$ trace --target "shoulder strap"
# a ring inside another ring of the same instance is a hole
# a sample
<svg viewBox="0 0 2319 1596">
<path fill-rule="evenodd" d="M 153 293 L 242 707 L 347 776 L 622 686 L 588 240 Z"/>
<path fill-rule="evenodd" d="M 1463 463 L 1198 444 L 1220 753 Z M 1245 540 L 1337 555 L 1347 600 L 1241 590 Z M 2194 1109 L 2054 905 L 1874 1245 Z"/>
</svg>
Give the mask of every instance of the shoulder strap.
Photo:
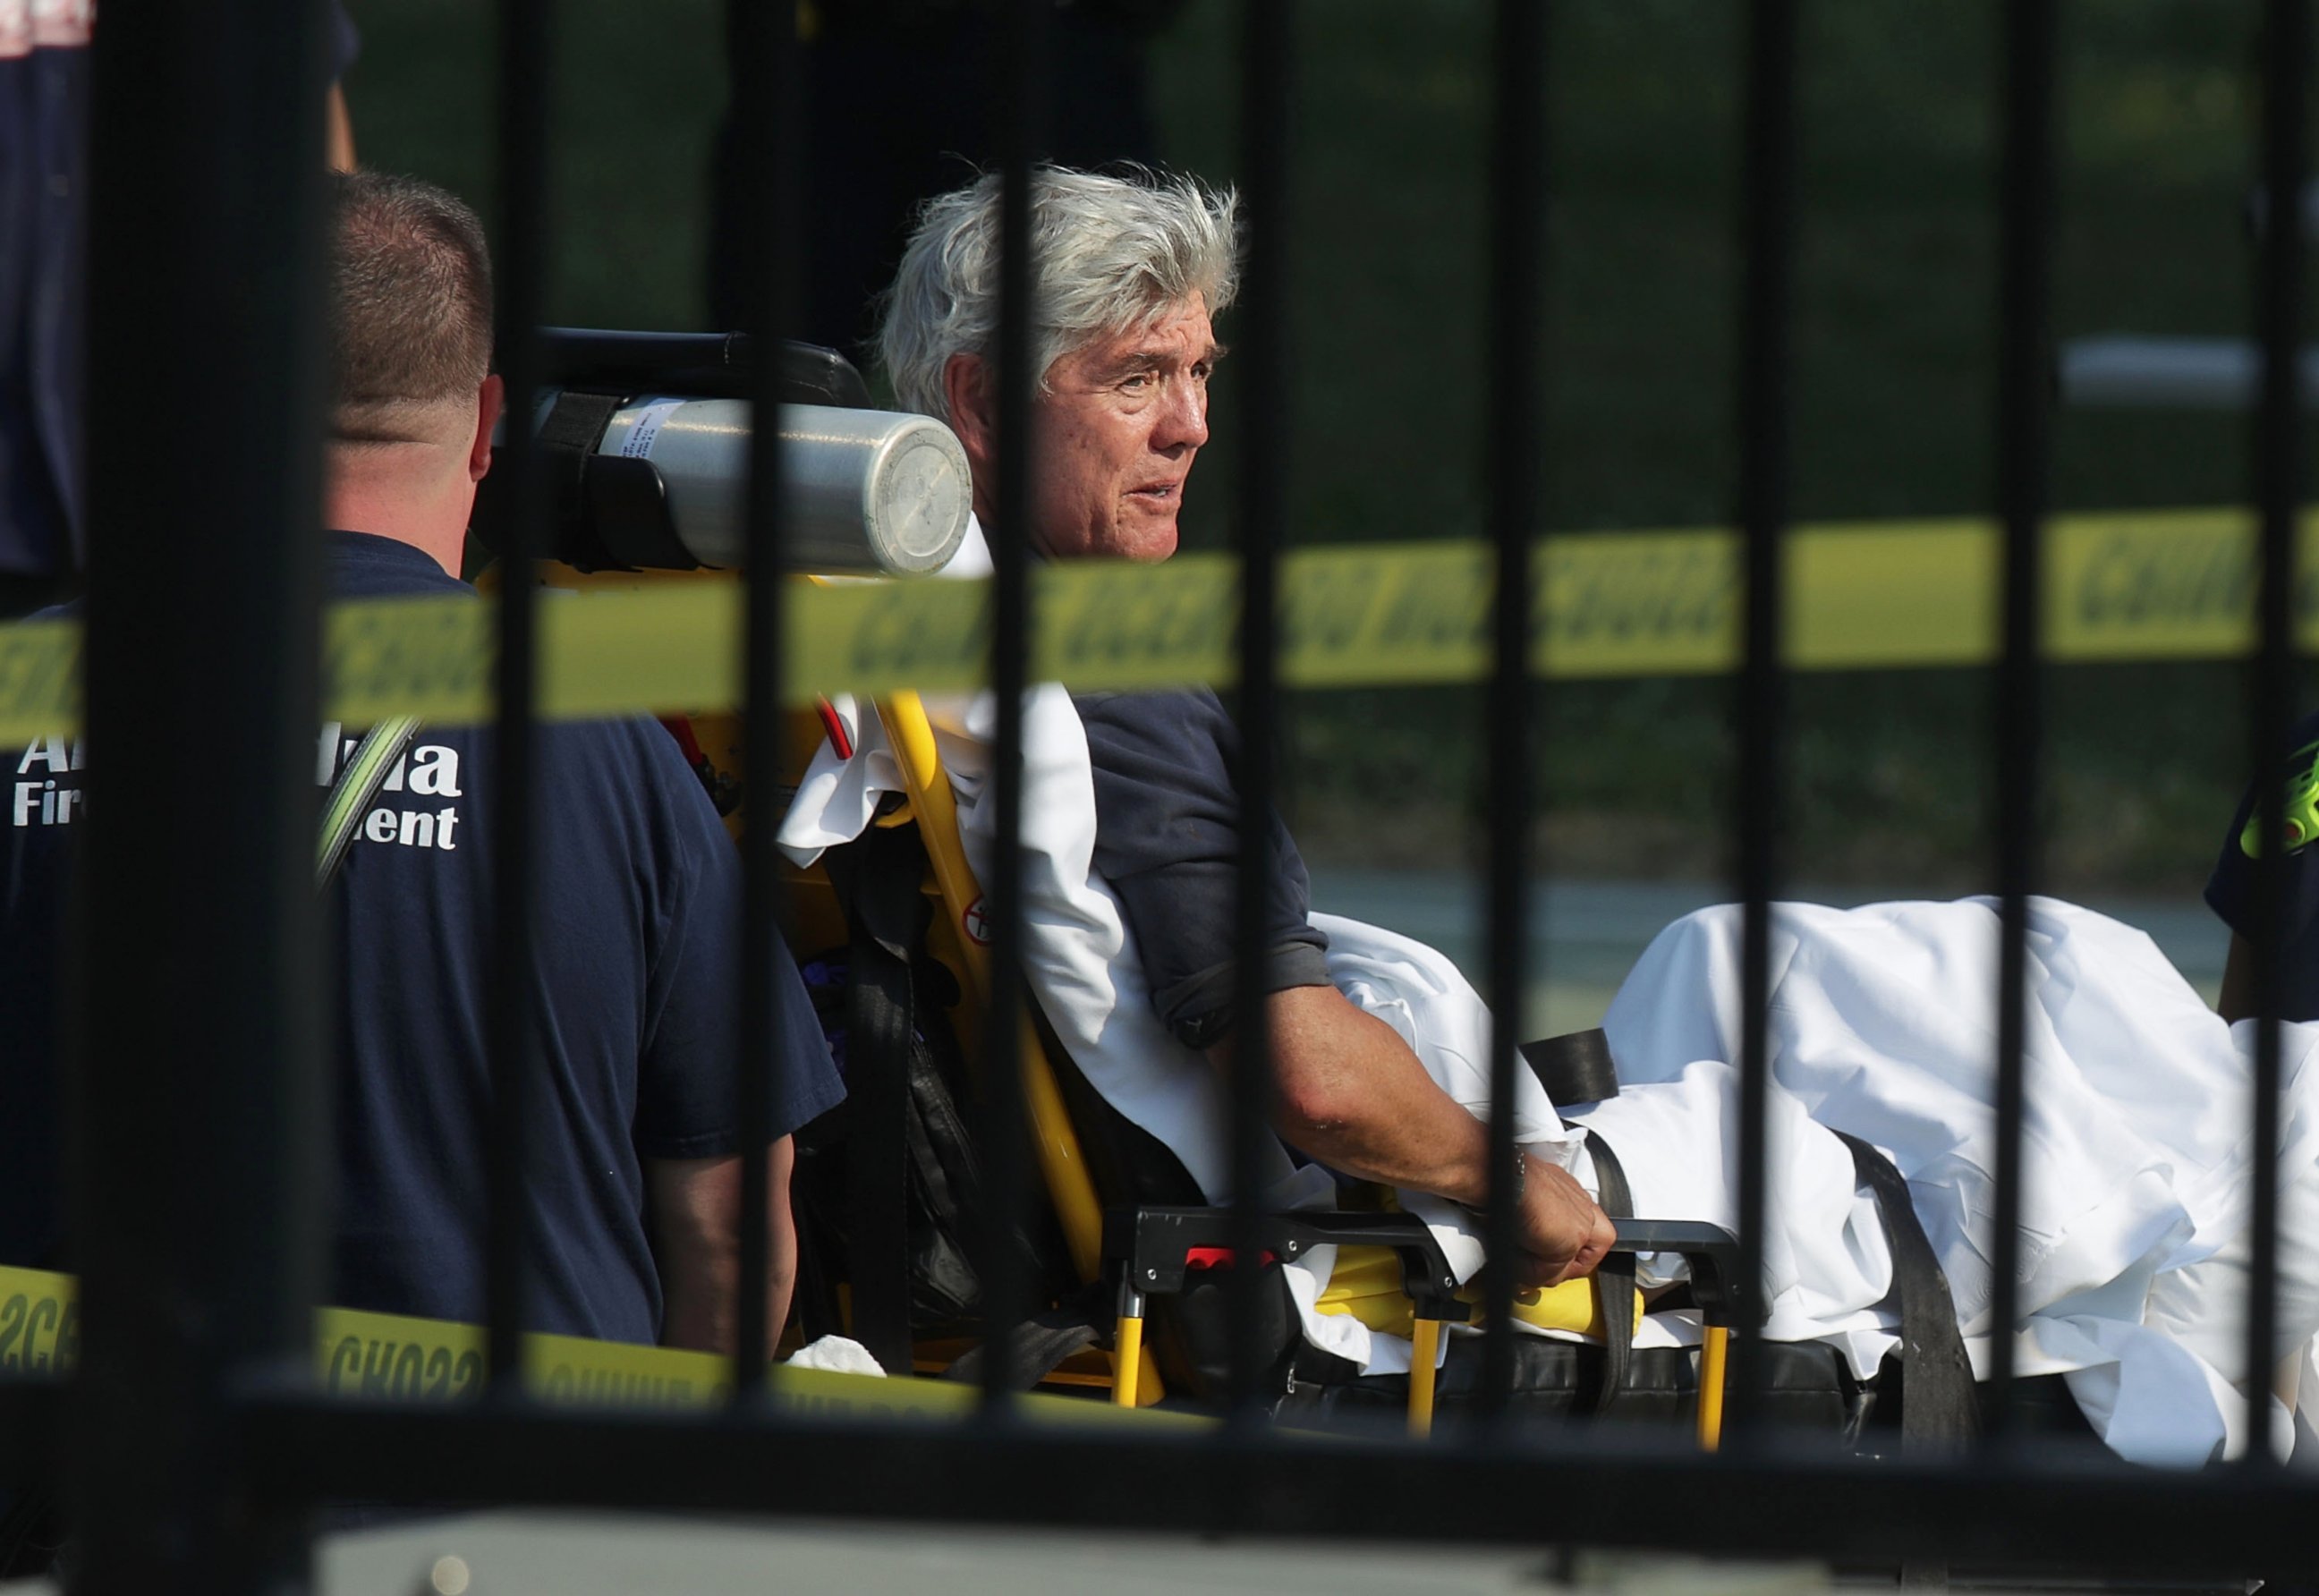
<svg viewBox="0 0 2319 1596">
<path fill-rule="evenodd" d="M 1619 1096 L 1619 1080 L 1605 1032 L 1596 1028 L 1523 1043 L 1519 1050 L 1556 1106 L 1605 1101 Z"/>
<path fill-rule="evenodd" d="M 1904 1457 L 1958 1450 L 1980 1429 L 1974 1377 L 1957 1321 L 1954 1299 L 1937 1257 L 1914 1210 L 1904 1177 L 1889 1159 L 1865 1141 L 1841 1131 L 1835 1132 L 1852 1152 L 1858 1178 L 1873 1194 L 1892 1253 L 1900 1321 L 1902 1396 L 1901 1447 Z"/>
<path fill-rule="evenodd" d="M 1620 1096 L 1617 1074 L 1605 1032 L 1598 1027 L 1523 1043 L 1519 1051 L 1556 1107 L 1604 1101 Z M 1627 1385 L 1631 1364 L 1638 1265 L 1632 1253 L 1611 1253 L 1597 1267 L 1594 1281 L 1605 1353 L 1600 1379 L 1584 1402 L 1584 1411 L 1597 1416 L 1608 1411 Z M 1612 1219 L 1634 1217 L 1630 1186 L 1613 1150 L 1599 1134 L 1590 1130 L 1584 1134 L 1596 1173 L 1598 1204 Z"/>
<path fill-rule="evenodd" d="M 1602 1378 L 1587 1406 L 1588 1412 L 1600 1415 L 1610 1408 L 1627 1384 L 1631 1359 L 1638 1263 L 1633 1253 L 1609 1254 L 1597 1267 L 1595 1280 L 1605 1351 Z M 1585 1136 L 1596 1172 L 1599 1206 L 1611 1219 L 1634 1218 L 1630 1188 L 1617 1158 L 1604 1140 L 1590 1129 Z"/>
<path fill-rule="evenodd" d="M 373 726 L 341 769 L 327 798 L 320 821 L 315 879 L 318 891 L 327 885 L 343 860 L 361 818 L 385 778 L 421 726 L 419 717 L 392 717 Z"/>
</svg>

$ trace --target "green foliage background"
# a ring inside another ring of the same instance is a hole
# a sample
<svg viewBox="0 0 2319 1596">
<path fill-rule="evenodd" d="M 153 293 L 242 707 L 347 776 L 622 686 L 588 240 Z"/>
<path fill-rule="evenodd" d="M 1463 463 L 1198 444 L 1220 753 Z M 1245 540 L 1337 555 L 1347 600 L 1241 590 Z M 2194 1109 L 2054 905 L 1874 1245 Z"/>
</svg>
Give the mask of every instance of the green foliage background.
<svg viewBox="0 0 2319 1596">
<path fill-rule="evenodd" d="M 1306 0 L 1296 72 L 1293 435 L 1268 440 L 1290 470 L 1295 543 L 1472 537 L 1481 530 L 1488 9 L 1477 0 Z M 1991 483 L 1997 8 L 1940 0 L 1814 0 L 1807 7 L 1793 502 L 1804 519 L 1948 515 L 1986 508 Z M 1739 8 L 1730 0 L 1564 0 L 1549 63 L 1553 239 L 1540 366 L 1549 387 L 1541 528 L 1685 526 L 1725 519 L 1732 499 Z M 2054 307 L 2061 337 L 2114 330 L 2233 336 L 2248 327 L 2256 15 L 2251 0 L 2078 0 L 2063 6 L 2067 60 Z M 554 317 L 583 325 L 700 326 L 707 147 L 724 97 L 719 0 L 565 0 L 558 48 Z M 1791 869 L 1799 879 L 1940 892 L 1984 886 L 1989 870 L 1988 681 L 1971 672 L 1897 672 L 1800 680 L 1793 697 Z M 2244 771 L 2241 672 L 2212 666 L 2078 669 L 2053 672 L 2048 766 L 2053 889 L 2191 888 L 2204 877 Z M 1725 684 L 1673 681 L 1558 687 L 1532 736 L 1547 786 L 1541 834 L 1552 868 L 1575 873 L 1692 874 L 1720 868 L 1733 768 Z M 1292 817 L 1309 852 L 1349 861 L 1463 863 L 1476 852 L 1485 737 L 1475 690 L 1306 694 L 1286 729 Z M 353 0 L 365 50 L 347 84 L 365 160 L 435 177 L 491 207 L 491 10 L 468 0 Z M 2245 496 L 2245 423 L 2231 417 L 2065 410 L 2057 425 L 2054 503 L 2080 509 L 2219 503 Z M 1171 161 L 1223 182 L 1234 169 L 1235 0 L 1194 0 L 1152 49 L 1154 92 Z M 1227 364 L 1214 443 L 1196 476 L 1186 520 L 1194 545 L 1225 545 L 1240 457 Z"/>
</svg>

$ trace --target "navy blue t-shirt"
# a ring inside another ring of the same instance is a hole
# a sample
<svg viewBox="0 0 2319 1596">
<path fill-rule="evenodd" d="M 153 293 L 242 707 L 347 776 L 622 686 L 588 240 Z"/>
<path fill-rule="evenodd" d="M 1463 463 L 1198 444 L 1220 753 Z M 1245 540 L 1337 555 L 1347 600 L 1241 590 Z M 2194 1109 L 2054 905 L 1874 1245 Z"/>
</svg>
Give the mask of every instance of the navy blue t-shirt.
<svg viewBox="0 0 2319 1596">
<path fill-rule="evenodd" d="M 1236 783 L 1239 731 L 1214 693 L 1201 690 L 1155 693 L 1086 695 L 1075 699 L 1090 746 L 1097 825 L 1094 864 L 1122 903 L 1160 1016 L 1179 1041 L 1196 1049 L 1213 1045 L 1229 1032 L 1232 1019 L 1241 813 Z M 1309 878 L 1292 837 L 1274 816 L 1265 991 L 1328 984 L 1325 935 L 1309 924 Z"/>
<path fill-rule="evenodd" d="M 643 1160 L 734 1153 L 740 897 L 737 855 L 700 784 L 665 730 L 647 720 L 547 725 L 539 729 L 537 971 L 528 1000 L 546 1070 L 531 1126 L 532 1324 L 542 1330 L 638 1342 L 657 1339 L 662 1292 L 650 1248 Z M 341 1305 L 471 1321 L 482 1316 L 489 1069 L 486 1049 L 495 745 L 488 730 L 422 727 L 372 802 L 325 900 L 325 923 L 346 969 L 338 989 L 338 1213 L 330 1300 Z M 70 805 L 51 803 L 49 765 L 72 762 L 60 744 L 41 744 L 11 760 L 14 797 L 0 870 L 0 962 L 47 967 L 46 992 L 28 991 L 24 968 L 0 987 L 6 1001 L 53 1008 L 54 940 L 36 920 L 55 920 Z M 0 1082 L 0 1261 L 32 1261 L 53 1238 L 53 1099 L 11 1050 Z M 793 964 L 784 953 L 771 977 L 787 988 L 789 1022 L 774 1085 L 774 1135 L 786 1134 L 837 1103 L 843 1090 Z M 378 537 L 329 534 L 328 573 L 341 598 L 474 593 L 415 549 Z M 20 1101 L 46 1108 L 45 1180 L 25 1174 Z M 317 742 L 315 780 L 326 787 L 359 731 L 327 726 Z M 34 1207 L 50 1213 L 49 1234 L 26 1233 L 16 1216 Z"/>
<path fill-rule="evenodd" d="M 2319 840 L 2319 712 L 2298 724 L 2288 744 L 2294 750 L 2275 779 L 2287 784 L 2286 853 L 2281 924 L 2285 943 L 2281 1014 L 2288 1021 L 2319 1020 L 2319 852 L 2312 845 Z M 2251 787 L 2241 800 L 2204 894 L 2208 906 L 2239 935 L 2252 940 L 2252 905 L 2259 839 L 2254 834 L 2253 810 L 2260 787 Z"/>
</svg>

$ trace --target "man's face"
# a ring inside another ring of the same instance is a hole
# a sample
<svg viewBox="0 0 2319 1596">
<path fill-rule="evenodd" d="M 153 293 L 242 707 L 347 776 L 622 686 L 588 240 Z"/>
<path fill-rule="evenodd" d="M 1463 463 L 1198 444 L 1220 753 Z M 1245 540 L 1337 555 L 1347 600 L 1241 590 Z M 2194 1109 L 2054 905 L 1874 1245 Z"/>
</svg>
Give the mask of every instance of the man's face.
<svg viewBox="0 0 2319 1596">
<path fill-rule="evenodd" d="M 1048 392 L 1040 398 L 1040 490 L 1033 519 L 1033 542 L 1051 559 L 1116 556 L 1144 561 L 1164 560 L 1178 548 L 1178 515 L 1193 459 L 1207 437 L 1207 381 L 1219 353 L 1203 297 L 1196 294 L 1168 310 L 1149 328 L 1103 338 L 1060 358 L 1049 368 Z"/>
</svg>

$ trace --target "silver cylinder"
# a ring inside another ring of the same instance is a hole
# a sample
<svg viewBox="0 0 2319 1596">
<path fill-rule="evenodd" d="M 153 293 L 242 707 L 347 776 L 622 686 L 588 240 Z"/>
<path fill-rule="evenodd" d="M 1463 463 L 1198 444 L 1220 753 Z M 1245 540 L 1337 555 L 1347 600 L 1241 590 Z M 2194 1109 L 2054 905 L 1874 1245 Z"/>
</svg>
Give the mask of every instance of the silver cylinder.
<svg viewBox="0 0 2319 1596">
<path fill-rule="evenodd" d="M 962 446 L 945 425 L 926 416 L 788 404 L 783 407 L 783 564 L 793 571 L 925 573 L 945 564 L 963 539 L 971 503 L 971 475 Z M 745 401 L 645 396 L 615 412 L 595 452 L 650 460 L 665 484 L 671 517 L 685 548 L 704 565 L 731 568 L 745 563 L 744 496 L 752 406 Z"/>
</svg>

